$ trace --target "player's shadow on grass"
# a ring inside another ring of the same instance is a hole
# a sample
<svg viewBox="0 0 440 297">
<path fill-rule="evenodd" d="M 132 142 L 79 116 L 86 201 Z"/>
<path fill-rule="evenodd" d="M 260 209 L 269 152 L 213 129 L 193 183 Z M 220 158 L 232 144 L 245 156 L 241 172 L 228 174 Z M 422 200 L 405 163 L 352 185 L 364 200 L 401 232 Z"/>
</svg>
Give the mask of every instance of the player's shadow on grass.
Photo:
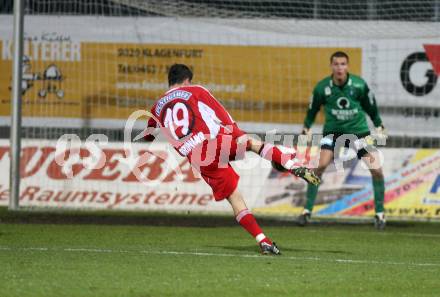
<svg viewBox="0 0 440 297">
<path fill-rule="evenodd" d="M 330 254 L 349 255 L 354 253 L 346 251 L 338 250 L 328 250 L 310 249 L 306 249 L 294 248 L 282 246 L 277 246 L 280 248 L 281 252 L 285 252 L 290 251 L 288 252 L 307 253 L 328 253 Z M 218 248 L 226 250 L 238 251 L 243 252 L 254 252 L 259 250 L 258 246 L 252 245 L 248 246 L 208 246 L 206 247 L 213 248 Z"/>
</svg>

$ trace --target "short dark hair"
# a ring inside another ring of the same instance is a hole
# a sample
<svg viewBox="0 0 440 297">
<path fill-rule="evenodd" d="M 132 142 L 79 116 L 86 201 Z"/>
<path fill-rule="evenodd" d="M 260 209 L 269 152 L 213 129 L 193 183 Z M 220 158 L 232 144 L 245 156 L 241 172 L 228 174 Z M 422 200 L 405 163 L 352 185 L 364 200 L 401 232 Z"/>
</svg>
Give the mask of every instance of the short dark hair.
<svg viewBox="0 0 440 297">
<path fill-rule="evenodd" d="M 348 63 L 349 61 L 349 57 L 345 52 L 341 51 L 337 51 L 333 53 L 330 57 L 330 62 L 331 64 L 333 62 L 333 58 L 346 58 Z"/>
<path fill-rule="evenodd" d="M 193 77 L 193 73 L 189 67 L 183 64 L 173 64 L 170 68 L 168 74 L 168 80 L 169 86 L 176 84 L 182 83 L 185 79 L 189 79 L 189 81 L 191 81 Z"/>
</svg>

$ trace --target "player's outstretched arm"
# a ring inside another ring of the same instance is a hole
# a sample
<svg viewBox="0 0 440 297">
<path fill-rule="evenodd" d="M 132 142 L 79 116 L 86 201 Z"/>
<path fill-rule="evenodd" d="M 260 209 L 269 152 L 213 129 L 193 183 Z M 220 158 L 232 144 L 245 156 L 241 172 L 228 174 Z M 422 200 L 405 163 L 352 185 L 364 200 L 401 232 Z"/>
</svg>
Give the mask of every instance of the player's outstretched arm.
<svg viewBox="0 0 440 297">
<path fill-rule="evenodd" d="M 151 142 L 155 140 L 155 138 L 159 132 L 158 124 L 156 120 L 152 115 L 148 120 L 147 124 L 147 128 L 145 129 L 144 130 L 140 136 L 141 138 L 142 136 L 144 140 L 148 142 Z"/>
<path fill-rule="evenodd" d="M 152 127 L 147 127 L 149 128 L 145 129 L 143 137 L 145 141 L 150 142 L 154 141 L 160 129 Z"/>
<path fill-rule="evenodd" d="M 320 92 L 318 86 L 315 86 L 315 88 L 310 99 L 310 103 L 304 120 L 304 124 L 303 128 L 301 132 L 301 135 L 305 135 L 307 137 L 307 141 L 309 144 L 312 140 L 311 126 L 312 126 L 315 120 L 316 116 L 319 111 L 322 104 L 322 101 Z"/>
<path fill-rule="evenodd" d="M 316 116 L 320 109 L 323 101 L 318 86 L 315 86 L 314 90 L 310 99 L 310 103 L 304 120 L 304 127 L 301 134 L 308 135 L 308 137 L 310 133 L 310 129 L 313 124 L 315 120 Z"/>
<path fill-rule="evenodd" d="M 380 117 L 378 108 L 374 93 L 370 89 L 366 83 L 362 94 L 361 101 L 361 105 L 364 110 L 370 117 L 375 127 L 374 133 L 376 137 L 377 142 L 382 145 L 385 145 L 387 137 L 387 132 L 383 124 L 381 117 Z"/>
</svg>

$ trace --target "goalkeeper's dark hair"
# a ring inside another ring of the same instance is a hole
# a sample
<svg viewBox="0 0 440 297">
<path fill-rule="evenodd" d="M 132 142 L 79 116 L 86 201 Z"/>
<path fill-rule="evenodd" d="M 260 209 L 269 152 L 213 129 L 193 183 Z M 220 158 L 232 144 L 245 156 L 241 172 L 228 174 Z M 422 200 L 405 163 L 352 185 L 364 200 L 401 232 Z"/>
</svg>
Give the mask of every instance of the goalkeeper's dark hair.
<svg viewBox="0 0 440 297">
<path fill-rule="evenodd" d="M 193 77 L 193 73 L 189 67 L 183 64 L 173 64 L 170 68 L 168 74 L 168 80 L 169 86 L 171 86 L 177 84 L 183 83 L 184 80 L 189 79 L 189 81 L 191 81 Z"/>
<path fill-rule="evenodd" d="M 345 52 L 341 51 L 337 51 L 333 53 L 330 57 L 330 63 L 334 62 L 333 61 L 333 58 L 346 58 L 347 62 L 349 62 L 349 57 Z"/>
</svg>

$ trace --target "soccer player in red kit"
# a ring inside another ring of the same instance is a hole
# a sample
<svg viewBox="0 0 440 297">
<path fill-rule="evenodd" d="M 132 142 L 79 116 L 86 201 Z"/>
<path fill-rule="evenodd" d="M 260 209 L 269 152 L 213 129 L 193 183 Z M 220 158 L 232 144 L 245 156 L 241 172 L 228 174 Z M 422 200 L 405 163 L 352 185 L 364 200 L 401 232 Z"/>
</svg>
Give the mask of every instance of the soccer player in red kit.
<svg viewBox="0 0 440 297">
<path fill-rule="evenodd" d="M 225 199 L 231 204 L 237 222 L 255 238 L 263 254 L 280 254 L 279 249 L 262 231 L 237 188 L 239 177 L 231 166 L 230 161 L 242 159 L 247 150 L 257 153 L 262 157 L 273 162 L 279 167 L 284 169 L 312 184 L 319 184 L 320 180 L 312 171 L 304 167 L 299 167 L 295 156 L 294 149 L 279 147 L 253 139 L 240 129 L 225 109 L 213 96 L 208 90 L 200 86 L 191 84 L 193 73 L 185 64 L 175 64 L 169 69 L 168 80 L 170 88 L 153 106 L 151 110 L 152 117 L 148 121 L 147 135 L 146 139 L 151 141 L 159 129 L 165 134 L 167 139 L 179 154 L 188 158 L 192 166 L 199 171 L 202 177 L 212 189 L 215 200 L 219 201 Z"/>
</svg>

